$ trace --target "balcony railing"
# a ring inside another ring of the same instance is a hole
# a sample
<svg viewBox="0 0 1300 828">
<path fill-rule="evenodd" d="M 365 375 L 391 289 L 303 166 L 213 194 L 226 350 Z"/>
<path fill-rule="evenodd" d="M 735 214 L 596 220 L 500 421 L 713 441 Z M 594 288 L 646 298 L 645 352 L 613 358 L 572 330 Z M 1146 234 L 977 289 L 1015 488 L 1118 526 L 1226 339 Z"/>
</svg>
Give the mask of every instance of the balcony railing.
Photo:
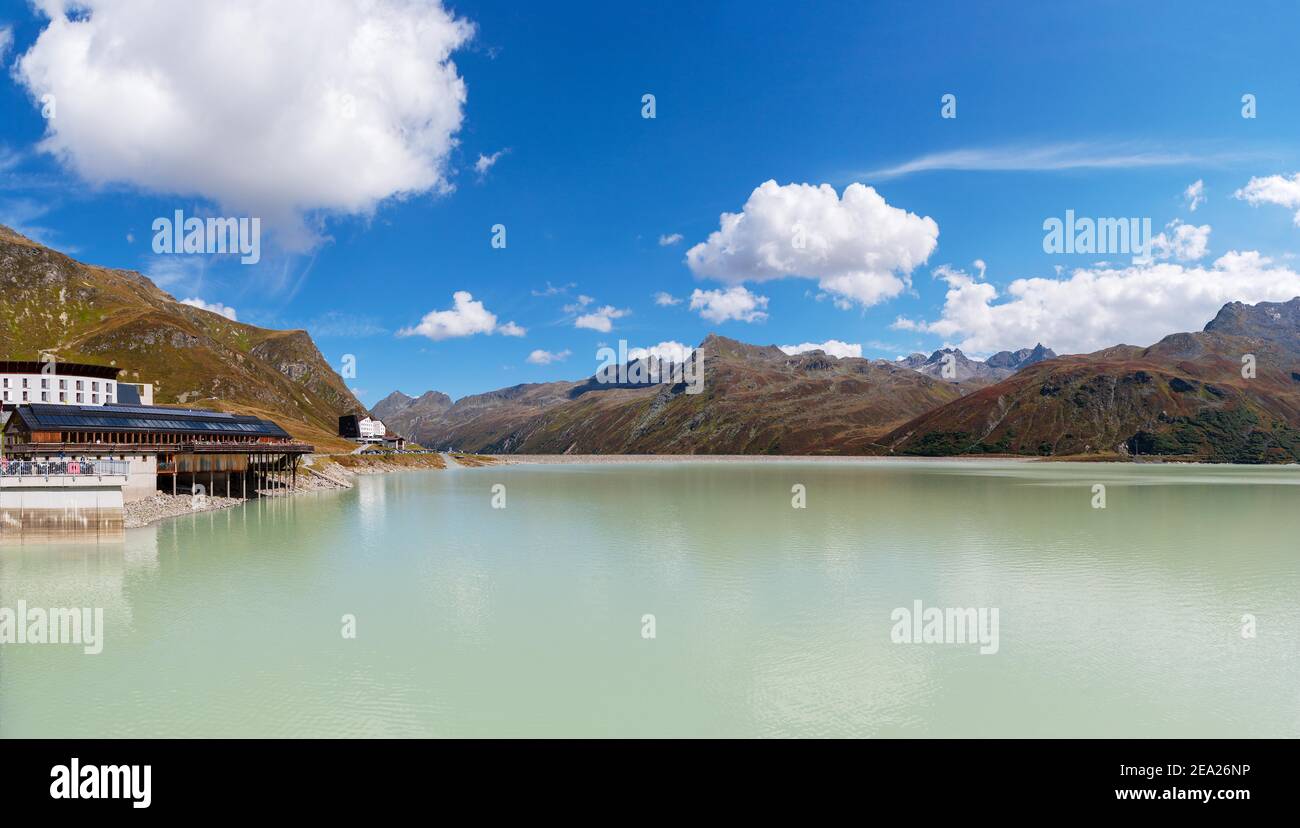
<svg viewBox="0 0 1300 828">
<path fill-rule="evenodd" d="M 98 459 L 84 461 L 71 459 L 65 460 L 44 462 L 13 460 L 0 460 L 0 477 L 13 478 L 90 477 L 112 475 L 129 475 L 130 462 Z"/>
<path fill-rule="evenodd" d="M 27 442 L 23 443 L 6 440 L 5 452 L 15 454 L 44 454 L 62 451 L 69 453 L 193 453 L 300 454 L 313 453 L 314 445 L 291 441 L 271 442 L 184 441 L 169 443 L 141 443 Z"/>
</svg>

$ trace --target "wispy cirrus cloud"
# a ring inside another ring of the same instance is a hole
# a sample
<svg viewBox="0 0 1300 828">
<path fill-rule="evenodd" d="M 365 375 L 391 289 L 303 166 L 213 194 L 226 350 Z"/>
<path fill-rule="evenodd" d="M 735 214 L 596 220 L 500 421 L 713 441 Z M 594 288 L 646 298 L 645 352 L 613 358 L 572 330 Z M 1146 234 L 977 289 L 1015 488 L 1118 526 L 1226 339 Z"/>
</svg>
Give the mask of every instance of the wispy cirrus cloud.
<svg viewBox="0 0 1300 828">
<path fill-rule="evenodd" d="M 24 197 L 18 198 L 0 198 L 0 224 L 8 227 L 22 235 L 40 244 L 51 247 L 55 247 L 66 254 L 75 254 L 78 249 L 67 244 L 60 244 L 56 242 L 54 230 L 42 223 L 50 210 L 50 203 Z M 3 165 L 4 157 L 0 154 L 0 172 L 4 171 Z"/>
<path fill-rule="evenodd" d="M 373 317 L 338 311 L 327 311 L 307 323 L 307 327 L 316 338 L 344 338 L 348 339 L 363 338 L 385 334 L 389 331 Z"/>
<path fill-rule="evenodd" d="M 926 154 L 898 164 L 855 175 L 862 178 L 878 180 L 894 178 L 930 171 L 1060 171 L 1076 169 L 1124 169 L 1148 167 L 1165 167 L 1220 163 L 1252 157 L 1244 153 L 1170 151 L 1162 148 L 1128 143 L 1076 142 L 1035 145 L 1007 145 L 996 147 L 954 149 Z"/>
<path fill-rule="evenodd" d="M 151 257 L 143 269 L 145 275 L 159 288 L 169 292 L 194 294 L 202 290 L 209 263 L 208 258 L 203 256 L 168 255 Z"/>
</svg>

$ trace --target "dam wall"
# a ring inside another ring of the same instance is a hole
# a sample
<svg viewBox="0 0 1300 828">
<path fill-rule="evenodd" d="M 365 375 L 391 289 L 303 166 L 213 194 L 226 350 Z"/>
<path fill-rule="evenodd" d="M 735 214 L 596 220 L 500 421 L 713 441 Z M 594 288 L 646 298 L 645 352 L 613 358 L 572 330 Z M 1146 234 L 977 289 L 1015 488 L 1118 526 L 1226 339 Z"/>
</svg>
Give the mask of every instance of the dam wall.
<svg viewBox="0 0 1300 828">
<path fill-rule="evenodd" d="M 124 539 L 123 490 L 128 481 L 126 475 L 103 477 L 0 478 L 0 545 L 60 542 L 119 542 Z"/>
</svg>

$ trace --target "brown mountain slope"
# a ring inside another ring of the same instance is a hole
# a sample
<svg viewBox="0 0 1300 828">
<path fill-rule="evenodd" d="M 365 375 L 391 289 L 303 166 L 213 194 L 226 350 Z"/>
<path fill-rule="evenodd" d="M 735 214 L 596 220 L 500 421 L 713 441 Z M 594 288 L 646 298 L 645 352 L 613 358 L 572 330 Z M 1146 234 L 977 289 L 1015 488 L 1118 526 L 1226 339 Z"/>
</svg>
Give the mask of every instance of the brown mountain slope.
<svg viewBox="0 0 1300 828">
<path fill-rule="evenodd" d="M 1086 454 L 1155 455 L 1219 462 L 1294 462 L 1300 460 L 1300 300 L 1284 303 L 1230 304 L 1202 332 L 1173 334 L 1148 348 L 1117 346 L 1088 355 L 1057 358 L 1032 365 L 1008 379 L 913 419 L 883 438 L 895 453 L 929 455 L 1000 453 L 1065 456 Z M 1256 376 L 1243 377 L 1243 356 L 1254 355 Z"/>
<path fill-rule="evenodd" d="M 337 437 L 337 419 L 341 414 L 365 410 L 330 367 L 305 331 L 275 331 L 231 321 L 219 315 L 180 304 L 139 273 L 85 265 L 0 226 L 0 358 L 36 360 L 42 352 L 54 354 L 59 361 L 81 361 L 122 367 L 122 381 L 154 383 L 156 402 L 247 412 L 275 420 L 294 436 L 327 448 L 343 446 Z"/>
<path fill-rule="evenodd" d="M 422 444 L 480 452 L 556 453 L 797 454 L 880 454 L 877 438 L 914 415 L 958 397 L 964 389 L 899 366 L 855 358 L 838 359 L 817 351 L 790 357 L 773 346 L 759 347 L 712 335 L 700 345 L 705 358 L 703 392 L 687 395 L 684 385 L 663 384 L 637 388 L 612 388 L 590 381 L 519 386 L 462 399 L 411 437 Z"/>
<path fill-rule="evenodd" d="M 371 415 L 383 422 L 389 431 L 403 435 L 408 435 L 423 431 L 425 424 L 439 417 L 453 405 L 452 400 L 446 395 L 438 392 L 430 391 L 418 398 L 412 398 L 399 391 L 395 391 L 371 408 Z"/>
<path fill-rule="evenodd" d="M 542 384 L 524 384 L 463 398 L 440 413 L 422 417 L 417 406 L 413 411 L 400 413 L 391 421 L 385 419 L 385 424 L 418 443 L 428 447 L 477 451 L 489 446 L 509 446 L 511 433 L 548 410 L 561 406 L 570 401 L 569 394 L 582 383 L 557 382 Z M 499 448 L 500 452 L 513 450 L 508 448 Z"/>
</svg>

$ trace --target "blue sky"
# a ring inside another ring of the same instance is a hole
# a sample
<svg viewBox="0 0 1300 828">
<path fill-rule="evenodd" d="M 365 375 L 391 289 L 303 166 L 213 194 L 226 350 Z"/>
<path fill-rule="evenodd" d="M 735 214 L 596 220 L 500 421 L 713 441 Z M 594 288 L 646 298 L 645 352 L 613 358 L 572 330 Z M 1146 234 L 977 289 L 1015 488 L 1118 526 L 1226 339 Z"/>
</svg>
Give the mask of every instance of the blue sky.
<svg viewBox="0 0 1300 828">
<path fill-rule="evenodd" d="M 606 3 L 456 3 L 445 6 L 461 28 L 444 36 L 452 62 L 429 65 L 430 42 L 397 39 L 332 79 L 362 100 L 358 115 L 340 124 L 276 120 L 322 100 L 318 85 L 359 28 L 346 16 L 303 32 L 293 4 L 192 4 L 185 51 L 174 47 L 182 17 L 148 29 L 92 3 L 55 28 L 58 2 L 0 4 L 6 74 L 0 82 L 0 221 L 84 261 L 149 273 L 174 296 L 233 308 L 240 321 L 275 328 L 307 328 L 332 364 L 356 356 L 358 396 L 372 404 L 393 389 L 469 394 L 508 385 L 590 375 L 601 344 L 699 343 L 710 331 L 759 344 L 847 343 L 876 359 L 957 343 L 976 355 L 1043 342 L 1062 351 L 1085 351 L 1122 341 L 1144 346 L 1168 332 L 1201 327 L 1221 302 L 1287 298 L 1300 292 L 1292 251 L 1298 250 L 1300 67 L 1294 44 L 1300 10 L 1291 3 L 1258 3 L 1245 12 L 1212 3 L 997 4 L 991 11 L 968 3 L 670 3 L 625 11 Z M 174 212 L 263 217 L 262 262 L 246 266 L 229 256 L 160 256 L 151 250 L 152 222 Z M 1148 218 L 1167 243 L 1153 261 L 1133 263 L 1130 256 L 1045 254 L 1043 222 L 1070 209 L 1079 216 Z M 686 257 L 770 179 L 781 218 L 802 221 L 820 253 L 761 268 L 767 240 L 755 201 L 738 235 L 716 243 L 715 267 L 691 266 Z M 255 43 L 220 38 L 223 6 L 239 6 L 269 34 Z M 691 304 L 692 293 L 739 289 L 752 301 L 747 318 L 723 318 L 726 305 Z M 813 189 L 825 183 L 841 197 L 852 184 L 871 187 L 884 205 L 849 209 Z M 414 335 L 426 313 L 452 310 L 456 292 L 468 292 L 496 322 L 469 315 L 438 317 Z M 608 306 L 609 331 L 576 326 L 578 318 Z M 148 69 L 173 104 L 128 81 Z M 379 3 L 398 32 L 409 4 Z M 42 91 L 57 92 L 55 118 L 41 117 Z M 119 56 L 104 44 L 125 31 L 130 48 Z M 956 118 L 940 117 L 944 94 L 956 95 Z M 1242 118 L 1244 94 L 1255 95 L 1256 118 Z M 655 95 L 656 118 L 641 117 L 646 93 Z M 506 247 L 490 244 L 497 223 L 506 227 Z M 536 350 L 555 355 L 549 365 L 527 361 Z M 927 254 L 925 216 L 938 228 Z M 482 175 L 474 163 L 499 153 Z M 681 301 L 658 306 L 660 291 Z"/>
</svg>

